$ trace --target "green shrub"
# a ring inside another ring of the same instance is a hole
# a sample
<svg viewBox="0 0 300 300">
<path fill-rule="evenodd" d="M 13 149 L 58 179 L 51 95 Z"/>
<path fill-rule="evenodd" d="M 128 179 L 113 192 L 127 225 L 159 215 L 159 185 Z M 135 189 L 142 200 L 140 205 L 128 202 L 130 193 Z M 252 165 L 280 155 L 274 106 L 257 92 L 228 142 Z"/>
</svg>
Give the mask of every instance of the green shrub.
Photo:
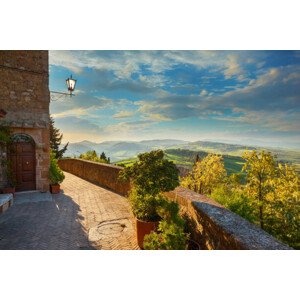
<svg viewBox="0 0 300 300">
<path fill-rule="evenodd" d="M 95 150 L 90 150 L 84 153 L 80 154 L 79 158 L 82 159 L 83 159 L 96 162 L 110 164 L 110 158 L 106 156 L 104 152 L 99 156 Z"/>
<path fill-rule="evenodd" d="M 134 164 L 123 169 L 120 173 L 120 178 L 126 180 L 130 179 L 136 189 L 138 194 L 143 195 L 151 195 L 155 196 L 162 192 L 170 191 L 176 188 L 179 184 L 179 172 L 174 163 L 164 158 L 164 153 L 161 149 L 147 153 L 139 154 L 138 159 Z"/>
<path fill-rule="evenodd" d="M 160 207 L 157 210 L 159 215 L 162 219 L 159 224 L 157 232 L 153 232 L 145 236 L 144 241 L 144 249 L 149 250 L 183 250 L 187 248 L 187 244 L 188 236 L 184 231 L 185 227 L 185 223 L 183 219 L 179 216 L 179 207 L 178 203 L 174 202 L 170 202 L 166 199 L 161 199 Z"/>
<path fill-rule="evenodd" d="M 10 145 L 11 141 L 11 136 L 12 132 L 10 128 L 4 124 L 1 124 L 0 127 L 0 166 L 5 169 L 7 184 L 8 187 L 15 187 L 17 183 L 14 172 L 13 171 L 12 161 L 8 159 L 6 155 L 2 155 L 7 151 L 6 147 Z"/>
<path fill-rule="evenodd" d="M 126 180 L 130 180 L 134 187 L 131 191 L 129 196 L 129 200 L 131 204 L 132 210 L 137 219 L 144 221 L 156 221 L 160 219 L 158 231 L 145 236 L 144 243 L 144 249 L 186 249 L 187 236 L 184 231 L 184 221 L 179 215 L 179 207 L 177 203 L 168 201 L 161 193 L 170 191 L 176 188 L 179 184 L 179 172 L 174 163 L 164 158 L 164 153 L 161 149 L 138 155 L 138 160 L 131 165 L 124 168 L 120 173 L 120 179 Z"/>
<path fill-rule="evenodd" d="M 230 210 L 248 220 L 252 222 L 256 223 L 255 212 L 254 208 L 251 204 L 250 200 L 247 196 L 245 191 L 240 187 L 235 187 L 231 185 L 224 184 L 216 187 L 210 196 L 219 203 Z"/>
<path fill-rule="evenodd" d="M 135 216 L 138 220 L 145 221 L 156 221 L 160 220 L 160 217 L 157 211 L 163 200 L 163 198 L 159 195 L 154 196 L 149 194 L 142 194 L 144 195 L 139 194 L 135 188 L 133 188 L 130 192 L 129 196 L 129 200 L 131 205 L 132 211 Z"/>
<path fill-rule="evenodd" d="M 10 142 L 11 138 L 11 130 L 8 126 L 1 124 L 0 125 L 0 144 L 6 144 Z"/>
<path fill-rule="evenodd" d="M 148 153 L 138 154 L 138 161 L 135 162 L 130 166 L 125 167 L 120 173 L 119 178 L 122 180 L 130 180 L 134 187 L 131 191 L 129 197 L 133 213 L 137 219 L 144 221 L 156 221 L 160 219 L 159 215 L 157 211 L 163 201 L 162 192 L 166 192 L 172 190 L 179 185 L 179 176 L 178 178 L 179 171 L 173 163 L 164 158 L 164 154 L 162 150 L 156 150 Z"/>
<path fill-rule="evenodd" d="M 51 185 L 52 184 L 59 184 L 64 180 L 65 176 L 63 172 L 59 167 L 57 161 L 56 157 L 55 159 L 55 155 L 51 150 L 50 159 L 49 177 Z"/>
</svg>

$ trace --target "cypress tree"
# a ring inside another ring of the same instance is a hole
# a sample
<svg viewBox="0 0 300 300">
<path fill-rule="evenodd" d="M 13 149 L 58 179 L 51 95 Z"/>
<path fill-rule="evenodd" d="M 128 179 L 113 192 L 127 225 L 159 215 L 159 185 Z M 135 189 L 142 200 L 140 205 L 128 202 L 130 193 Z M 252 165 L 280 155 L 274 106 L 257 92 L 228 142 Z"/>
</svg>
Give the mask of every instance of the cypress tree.
<svg viewBox="0 0 300 300">
<path fill-rule="evenodd" d="M 197 154 L 195 158 L 194 166 L 200 161 L 200 157 L 198 153 Z"/>
<path fill-rule="evenodd" d="M 107 158 L 104 152 L 102 152 L 100 156 L 100 159 L 107 160 Z"/>
<path fill-rule="evenodd" d="M 50 129 L 49 127 L 50 135 L 50 147 L 54 154 L 55 154 L 55 158 L 58 159 L 62 158 L 63 154 L 66 152 L 69 142 L 61 149 L 59 149 L 60 147 L 63 136 L 63 134 L 61 134 L 59 129 L 54 126 L 54 120 L 51 116 L 50 119 Z"/>
</svg>

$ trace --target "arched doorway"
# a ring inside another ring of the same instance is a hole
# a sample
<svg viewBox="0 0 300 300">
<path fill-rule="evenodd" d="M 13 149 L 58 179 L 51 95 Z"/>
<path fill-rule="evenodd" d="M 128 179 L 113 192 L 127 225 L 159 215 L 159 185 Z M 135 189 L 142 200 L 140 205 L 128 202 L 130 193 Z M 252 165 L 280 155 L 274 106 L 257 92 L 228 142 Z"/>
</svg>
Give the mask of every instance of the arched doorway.
<svg viewBox="0 0 300 300">
<path fill-rule="evenodd" d="M 8 158 L 11 162 L 12 172 L 14 176 L 16 183 L 16 191 L 36 190 L 36 168 L 35 147 L 35 143 L 31 136 L 24 134 L 14 134 L 12 137 L 12 142 L 8 148 Z"/>
</svg>

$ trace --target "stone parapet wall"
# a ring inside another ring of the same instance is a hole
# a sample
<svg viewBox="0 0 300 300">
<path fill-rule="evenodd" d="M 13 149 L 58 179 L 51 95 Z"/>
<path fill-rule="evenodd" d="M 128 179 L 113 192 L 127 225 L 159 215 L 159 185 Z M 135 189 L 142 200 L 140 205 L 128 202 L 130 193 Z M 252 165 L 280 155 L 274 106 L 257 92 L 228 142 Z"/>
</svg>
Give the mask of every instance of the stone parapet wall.
<svg viewBox="0 0 300 300">
<path fill-rule="evenodd" d="M 239 250 L 288 250 L 292 248 L 280 242 L 272 236 L 253 224 L 236 214 L 230 211 L 215 201 L 207 197 L 184 188 L 179 187 L 173 191 L 165 194 L 170 199 L 178 202 L 184 215 L 187 219 L 192 239 L 199 243 L 202 249 Z"/>
<path fill-rule="evenodd" d="M 118 179 L 119 172 L 123 169 L 117 166 L 89 161 L 80 159 L 63 159 L 59 161 L 59 165 L 61 169 L 65 171 L 73 174 L 79 177 L 102 186 L 122 195 L 127 195 L 130 189 L 130 185 L 129 182 L 123 182 Z"/>
<path fill-rule="evenodd" d="M 191 233 L 191 238 L 201 246 L 201 249 L 227 249 L 236 250 L 240 249 L 255 250 L 265 250 L 269 249 L 280 250 L 289 250 L 291 248 L 280 242 L 270 235 L 253 224 L 232 212 L 228 210 L 218 203 L 211 199 L 184 188 L 179 187 L 173 191 L 164 194 L 171 200 L 178 201 L 182 212 L 187 220 L 188 226 Z M 108 188 L 122 195 L 126 195 L 130 189 L 130 182 L 119 182 L 118 175 L 122 168 L 112 165 L 97 163 L 79 159 L 63 159 L 59 161 L 60 167 L 65 171 L 69 172 L 77 176 Z"/>
</svg>

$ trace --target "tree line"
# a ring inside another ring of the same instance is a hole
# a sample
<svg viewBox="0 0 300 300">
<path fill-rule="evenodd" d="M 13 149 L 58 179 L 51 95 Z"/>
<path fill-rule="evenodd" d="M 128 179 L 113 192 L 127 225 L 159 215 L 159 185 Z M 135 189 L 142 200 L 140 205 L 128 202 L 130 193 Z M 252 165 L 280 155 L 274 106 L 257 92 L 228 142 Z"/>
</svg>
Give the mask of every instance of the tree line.
<svg viewBox="0 0 300 300">
<path fill-rule="evenodd" d="M 106 155 L 103 151 L 99 156 L 95 150 L 90 150 L 84 153 L 80 154 L 79 158 L 82 159 L 88 160 L 96 162 L 105 163 L 110 164 L 110 158 L 106 156 Z"/>
<path fill-rule="evenodd" d="M 246 183 L 242 178 L 242 173 L 233 174 L 228 176 L 224 165 L 224 161 L 222 155 L 209 154 L 202 160 L 197 156 L 193 169 L 187 176 L 181 179 L 181 186 L 188 188 L 202 194 L 209 196 L 227 208 L 261 227 L 263 229 L 277 238 L 295 248 L 300 248 L 300 207 L 299 176 L 293 166 L 286 164 L 278 163 L 275 156 L 268 152 L 263 151 L 259 152 L 255 151 L 246 151 L 242 157 L 245 161 L 242 170 L 246 175 Z"/>
</svg>

